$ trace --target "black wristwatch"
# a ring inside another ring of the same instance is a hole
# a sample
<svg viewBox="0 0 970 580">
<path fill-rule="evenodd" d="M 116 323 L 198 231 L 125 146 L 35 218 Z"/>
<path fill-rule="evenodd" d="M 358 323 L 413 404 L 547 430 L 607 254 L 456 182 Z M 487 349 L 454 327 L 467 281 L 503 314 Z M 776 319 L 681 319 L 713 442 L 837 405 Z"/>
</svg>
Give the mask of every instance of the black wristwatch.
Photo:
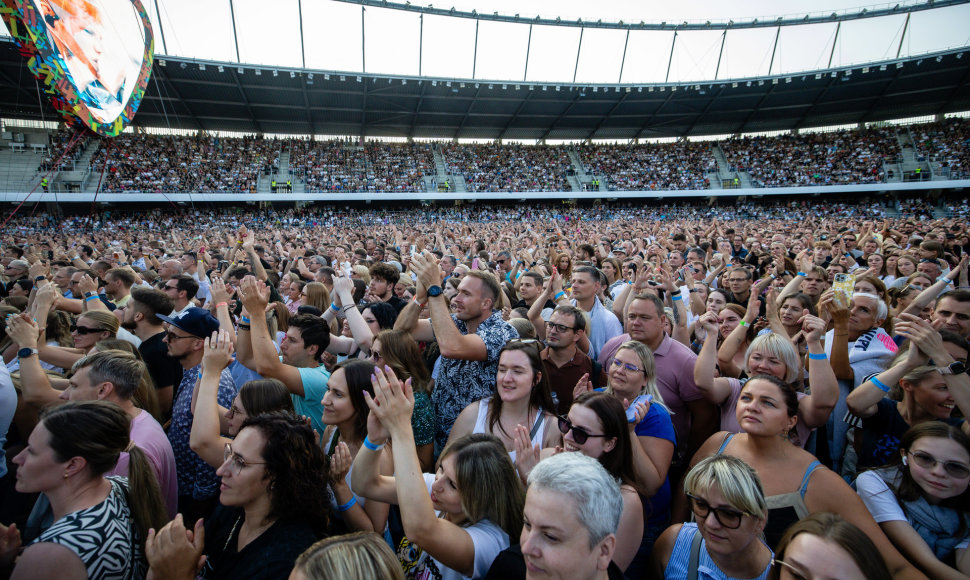
<svg viewBox="0 0 970 580">
<path fill-rule="evenodd" d="M 18 350 L 17 354 L 18 358 L 26 358 L 39 353 L 38 349 L 34 348 L 29 348 L 25 347 Z"/>
<path fill-rule="evenodd" d="M 90 292 L 85 292 L 84 295 L 85 298 L 89 298 L 93 296 L 95 296 L 95 292 L 88 291 Z"/>
<path fill-rule="evenodd" d="M 46 280 L 46 276 L 42 275 L 40 275 L 35 277 L 34 281 L 41 281 Z"/>
<path fill-rule="evenodd" d="M 441 295 L 443 291 L 442 287 L 438 285 L 433 285 L 428 288 L 427 293 L 428 297 L 435 297 Z"/>
<path fill-rule="evenodd" d="M 962 374 L 967 372 L 967 365 L 961 361 L 955 361 L 947 366 L 939 367 L 936 369 L 940 374 L 945 375 L 957 375 Z"/>
</svg>

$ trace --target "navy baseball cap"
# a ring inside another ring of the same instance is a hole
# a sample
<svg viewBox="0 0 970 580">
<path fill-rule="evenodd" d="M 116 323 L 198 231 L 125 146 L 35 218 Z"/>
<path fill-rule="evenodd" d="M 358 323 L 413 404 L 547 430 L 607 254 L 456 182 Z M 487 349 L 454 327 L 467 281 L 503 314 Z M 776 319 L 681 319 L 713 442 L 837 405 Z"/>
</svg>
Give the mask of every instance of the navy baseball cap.
<svg viewBox="0 0 970 580">
<path fill-rule="evenodd" d="M 173 316 L 158 315 L 158 318 L 188 333 L 200 338 L 208 338 L 214 332 L 218 331 L 220 326 L 219 322 L 208 310 L 197 307 L 190 307 Z"/>
</svg>

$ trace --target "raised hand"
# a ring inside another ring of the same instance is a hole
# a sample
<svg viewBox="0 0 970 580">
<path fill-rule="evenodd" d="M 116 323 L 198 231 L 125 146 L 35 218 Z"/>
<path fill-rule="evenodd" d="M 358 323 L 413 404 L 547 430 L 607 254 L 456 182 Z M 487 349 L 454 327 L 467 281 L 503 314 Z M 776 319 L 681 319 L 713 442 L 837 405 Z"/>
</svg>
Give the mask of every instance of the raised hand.
<svg viewBox="0 0 970 580">
<path fill-rule="evenodd" d="M 212 333 L 212 336 L 204 340 L 204 352 L 202 362 L 203 370 L 216 370 L 220 371 L 228 366 L 232 362 L 233 346 L 227 330 L 222 330 Z"/>
<path fill-rule="evenodd" d="M 206 558 L 202 555 L 205 543 L 203 521 L 199 519 L 192 530 L 188 530 L 184 527 L 182 514 L 177 514 L 175 518 L 156 533 L 155 529 L 150 529 L 146 541 L 145 548 L 146 556 L 150 566 L 150 576 L 157 579 L 171 579 L 194 578 L 204 564 Z"/>
</svg>

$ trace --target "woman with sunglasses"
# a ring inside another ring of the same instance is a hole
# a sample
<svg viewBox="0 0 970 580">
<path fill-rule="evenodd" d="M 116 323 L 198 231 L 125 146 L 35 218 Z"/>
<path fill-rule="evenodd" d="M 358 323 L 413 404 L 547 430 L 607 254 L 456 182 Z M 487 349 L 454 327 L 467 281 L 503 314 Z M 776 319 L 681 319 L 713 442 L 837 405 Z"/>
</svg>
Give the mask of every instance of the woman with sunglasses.
<svg viewBox="0 0 970 580">
<path fill-rule="evenodd" d="M 224 464 L 216 471 L 221 478 L 220 503 L 208 521 L 184 522 L 181 515 L 156 532 L 149 533 L 146 549 L 152 575 L 157 578 L 201 578 L 214 579 L 244 578 L 265 580 L 287 578 L 297 557 L 322 536 L 328 523 L 330 508 L 326 493 L 320 493 L 330 484 L 328 460 L 316 442 L 314 432 L 303 420 L 285 413 L 273 413 L 247 419 L 233 442 L 224 446 Z"/>
<path fill-rule="evenodd" d="M 70 328 L 74 343 L 73 347 L 52 346 L 43 340 L 37 342 L 38 355 L 41 360 L 61 368 L 70 368 L 78 360 L 90 352 L 98 341 L 116 337 L 121 324 L 116 316 L 106 311 L 95 310 L 82 313 Z"/>
<path fill-rule="evenodd" d="M 966 554 L 970 541 L 967 513 L 970 507 L 970 438 L 957 427 L 931 420 L 907 430 L 900 443 L 899 455 L 889 466 L 861 473 L 856 482 L 857 490 L 877 522 L 896 547 L 922 571 L 932 578 L 947 579 L 966 578 L 970 573 L 970 557 Z"/>
<path fill-rule="evenodd" d="M 893 546 L 882 532 L 858 496 L 839 475 L 821 465 L 814 455 L 790 443 L 787 434 L 798 421 L 798 396 L 791 386 L 770 375 L 757 375 L 744 384 L 736 408 L 737 418 L 743 432 L 738 434 L 721 432 L 710 437 L 693 457 L 692 466 L 708 456 L 725 454 L 737 457 L 755 469 L 761 479 L 768 508 L 768 517 L 764 532 L 766 543 L 770 548 L 776 546 L 786 528 L 812 513 L 837 512 L 864 531 L 876 545 L 896 578 L 919 577 L 918 573 Z"/>
<path fill-rule="evenodd" d="M 762 484 L 756 472 L 741 460 L 730 456 L 720 455 L 706 458 L 691 469 L 684 481 L 684 487 L 695 522 L 673 525 L 664 532 L 657 541 L 653 554 L 655 577 L 670 580 L 685 580 L 690 577 L 690 571 L 703 567 L 711 578 L 739 578 L 764 580 L 770 572 L 773 554 L 761 538 L 768 512 Z"/>
<path fill-rule="evenodd" d="M 496 379 L 495 396 L 469 404 L 458 416 L 449 437 L 450 442 L 470 433 L 485 433 L 497 437 L 505 446 L 514 462 L 516 458 L 515 443 L 516 431 L 519 426 L 528 431 L 530 447 L 554 448 L 560 441 L 553 412 L 555 408 L 548 380 L 543 371 L 543 363 L 539 353 L 539 344 L 536 339 L 515 339 L 508 342 L 500 352 Z"/>
<path fill-rule="evenodd" d="M 579 452 L 598 460 L 609 473 L 620 481 L 623 501 L 623 510 L 616 535 L 617 541 L 612 561 L 631 578 L 642 578 L 646 573 L 650 550 L 642 548 L 646 518 L 644 514 L 650 507 L 646 500 L 643 487 L 639 482 L 633 459 L 636 441 L 622 405 L 616 397 L 604 392 L 586 392 L 577 395 L 567 415 L 558 419 L 559 430 L 562 434 L 562 446 L 556 451 Z M 535 463 L 535 456 L 528 453 L 528 442 L 521 441 L 529 435 L 525 432 L 521 437 L 517 463 L 521 474 L 526 477 Z M 550 456 L 552 450 L 545 450 L 543 455 Z"/>
</svg>

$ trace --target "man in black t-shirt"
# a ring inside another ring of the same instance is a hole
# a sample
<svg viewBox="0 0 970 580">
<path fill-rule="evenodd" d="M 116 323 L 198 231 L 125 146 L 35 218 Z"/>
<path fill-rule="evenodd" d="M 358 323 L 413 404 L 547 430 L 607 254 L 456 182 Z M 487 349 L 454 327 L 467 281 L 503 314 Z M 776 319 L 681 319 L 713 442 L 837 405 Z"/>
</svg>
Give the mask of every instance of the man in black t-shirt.
<svg viewBox="0 0 970 580">
<path fill-rule="evenodd" d="M 379 262 L 370 267 L 369 271 L 371 278 L 365 297 L 365 301 L 370 302 L 385 302 L 394 307 L 396 312 L 400 313 L 407 304 L 405 301 L 395 295 L 393 290 L 400 278 L 400 272 L 391 264 Z"/>
<path fill-rule="evenodd" d="M 163 291 L 141 287 L 133 287 L 131 291 L 131 299 L 123 309 L 122 327 L 132 332 L 142 341 L 138 349 L 155 384 L 161 410 L 164 417 L 168 416 L 171 410 L 175 387 L 181 382 L 183 369 L 179 361 L 168 354 L 167 345 L 163 342 L 166 332 L 162 320 L 158 318 L 158 314 L 167 315 L 174 309 L 173 301 Z"/>
</svg>

